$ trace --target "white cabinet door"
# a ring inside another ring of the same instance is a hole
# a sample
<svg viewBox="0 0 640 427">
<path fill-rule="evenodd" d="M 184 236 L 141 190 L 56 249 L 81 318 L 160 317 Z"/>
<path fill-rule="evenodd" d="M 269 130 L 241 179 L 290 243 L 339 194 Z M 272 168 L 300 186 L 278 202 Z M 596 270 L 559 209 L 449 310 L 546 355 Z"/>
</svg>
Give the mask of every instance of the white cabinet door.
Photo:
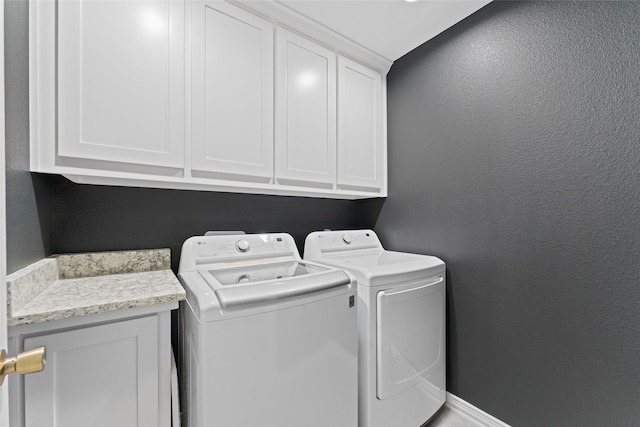
<svg viewBox="0 0 640 427">
<path fill-rule="evenodd" d="M 254 181 L 269 182 L 273 175 L 273 29 L 272 24 L 242 9 L 221 1 L 194 1 L 192 5 L 191 34 L 192 57 L 191 160 L 192 175 L 197 176 L 202 172 L 213 173 L 204 177 L 223 178 L 244 177 Z"/>
<path fill-rule="evenodd" d="M 58 155 L 63 157 L 181 168 L 184 162 L 184 2 L 179 0 L 123 1 L 91 0 L 57 1 L 57 91 Z"/>
<path fill-rule="evenodd" d="M 168 420 L 159 420 L 159 380 L 158 319 L 155 315 L 137 319 L 30 337 L 24 340 L 25 349 L 42 345 L 46 346 L 46 368 L 37 375 L 25 376 L 24 381 L 25 426 L 62 426 L 66 427 L 81 426 L 151 426 L 168 425 Z"/>
<path fill-rule="evenodd" d="M 339 113 L 338 126 L 338 187 L 342 189 L 357 188 L 367 191 L 382 189 L 384 184 L 384 171 L 382 95 L 382 78 L 381 74 L 346 58 L 338 57 L 338 109 Z"/>
<path fill-rule="evenodd" d="M 335 53 L 309 40 L 281 28 L 277 28 L 276 61 L 276 178 L 279 183 L 303 185 L 323 184 L 331 189 L 335 182 L 336 136 L 336 64 Z"/>
</svg>

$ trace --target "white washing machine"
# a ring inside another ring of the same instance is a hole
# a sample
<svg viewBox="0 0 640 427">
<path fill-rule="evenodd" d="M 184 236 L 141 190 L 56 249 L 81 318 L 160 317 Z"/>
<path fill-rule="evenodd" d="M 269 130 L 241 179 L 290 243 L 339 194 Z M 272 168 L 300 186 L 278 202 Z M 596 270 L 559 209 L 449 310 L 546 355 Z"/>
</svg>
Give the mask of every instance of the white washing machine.
<svg viewBox="0 0 640 427">
<path fill-rule="evenodd" d="M 445 263 L 437 257 L 389 251 L 384 249 L 376 234 L 370 230 L 313 232 L 306 237 L 304 259 L 349 271 L 357 279 L 359 336 L 359 426 L 364 427 L 418 427 L 431 418 L 444 403 L 446 398 L 445 325 Z"/>
<path fill-rule="evenodd" d="M 187 295 L 180 308 L 181 320 L 182 388 L 184 426 L 219 427 L 241 426 L 252 427 L 316 426 L 320 427 L 357 426 L 357 317 L 355 303 L 356 287 L 350 276 L 343 271 L 301 260 L 294 241 L 290 234 L 276 234 L 191 237 L 183 244 L 178 275 Z"/>
</svg>

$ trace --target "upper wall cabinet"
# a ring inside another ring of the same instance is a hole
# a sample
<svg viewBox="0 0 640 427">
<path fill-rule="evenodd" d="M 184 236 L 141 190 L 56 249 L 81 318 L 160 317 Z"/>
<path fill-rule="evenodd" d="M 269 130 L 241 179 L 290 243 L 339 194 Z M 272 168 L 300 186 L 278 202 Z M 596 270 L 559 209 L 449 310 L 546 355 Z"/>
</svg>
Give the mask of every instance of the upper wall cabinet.
<svg viewBox="0 0 640 427">
<path fill-rule="evenodd" d="M 32 69 L 32 96 L 37 100 L 32 117 L 32 130 L 41 143 L 31 147 L 36 157 L 36 169 L 53 172 L 57 166 L 88 166 L 110 170 L 137 170 L 141 166 L 155 166 L 182 169 L 184 162 L 184 4 L 172 1 L 121 2 L 93 1 L 45 1 L 31 3 L 36 19 L 36 26 L 32 30 L 37 36 L 30 46 L 43 55 Z M 57 22 L 49 17 L 57 8 Z"/>
<path fill-rule="evenodd" d="M 383 147 L 383 124 L 382 77 L 380 73 L 348 59 L 343 57 L 339 57 L 338 66 L 338 109 L 340 113 L 338 123 L 338 187 L 344 189 L 360 189 L 366 191 L 380 191 L 384 183 L 384 167 L 385 157 Z"/>
<path fill-rule="evenodd" d="M 312 185 L 317 184 L 333 190 L 336 180 L 336 56 L 334 52 L 309 40 L 284 29 L 277 28 L 276 72 L 276 179 L 281 183 L 295 183 L 301 185 Z"/>
<path fill-rule="evenodd" d="M 232 178 L 237 175 L 260 182 L 270 182 L 273 174 L 273 24 L 246 11 L 221 1 L 193 1 L 192 6 L 191 48 L 192 52 L 191 113 L 191 167 L 193 175 Z M 210 171 L 213 175 L 201 174 Z"/>
<path fill-rule="evenodd" d="M 390 65 L 371 51 L 274 1 L 172 0 L 115 1 L 111 0 L 39 0 L 30 3 L 30 95 L 31 171 L 61 174 L 79 183 L 354 199 L 386 196 L 386 159 L 385 74 Z"/>
</svg>

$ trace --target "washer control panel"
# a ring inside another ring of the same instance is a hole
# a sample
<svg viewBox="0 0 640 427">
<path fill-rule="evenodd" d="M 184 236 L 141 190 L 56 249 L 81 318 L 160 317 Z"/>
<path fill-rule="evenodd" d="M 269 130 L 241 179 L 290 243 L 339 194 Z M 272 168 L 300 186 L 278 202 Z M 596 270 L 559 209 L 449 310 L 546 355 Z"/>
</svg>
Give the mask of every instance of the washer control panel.
<svg viewBox="0 0 640 427">
<path fill-rule="evenodd" d="M 287 257 L 300 260 L 300 257 L 294 240 L 289 234 L 283 233 L 268 234 L 227 235 L 217 236 L 198 236 L 190 238 L 184 243 L 180 262 L 180 271 L 187 271 L 194 268 L 198 265 L 248 261 L 268 258 Z"/>
</svg>

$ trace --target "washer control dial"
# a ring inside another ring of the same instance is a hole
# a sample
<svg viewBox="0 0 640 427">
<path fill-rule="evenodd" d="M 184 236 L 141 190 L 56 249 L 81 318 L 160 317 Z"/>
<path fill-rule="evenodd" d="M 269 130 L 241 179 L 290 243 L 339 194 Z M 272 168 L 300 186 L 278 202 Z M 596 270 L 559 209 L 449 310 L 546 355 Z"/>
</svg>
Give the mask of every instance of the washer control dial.
<svg viewBox="0 0 640 427">
<path fill-rule="evenodd" d="M 236 242 L 235 246 L 238 251 L 244 253 L 248 252 L 250 248 L 250 245 L 248 241 L 243 239 Z"/>
<path fill-rule="evenodd" d="M 237 277 L 235 282 L 236 284 L 240 284 L 247 283 L 251 281 L 251 278 L 249 274 L 243 274 L 238 277 Z"/>
<path fill-rule="evenodd" d="M 352 242 L 352 237 L 349 235 L 346 234 L 342 235 L 342 241 L 346 244 L 351 244 Z"/>
</svg>

